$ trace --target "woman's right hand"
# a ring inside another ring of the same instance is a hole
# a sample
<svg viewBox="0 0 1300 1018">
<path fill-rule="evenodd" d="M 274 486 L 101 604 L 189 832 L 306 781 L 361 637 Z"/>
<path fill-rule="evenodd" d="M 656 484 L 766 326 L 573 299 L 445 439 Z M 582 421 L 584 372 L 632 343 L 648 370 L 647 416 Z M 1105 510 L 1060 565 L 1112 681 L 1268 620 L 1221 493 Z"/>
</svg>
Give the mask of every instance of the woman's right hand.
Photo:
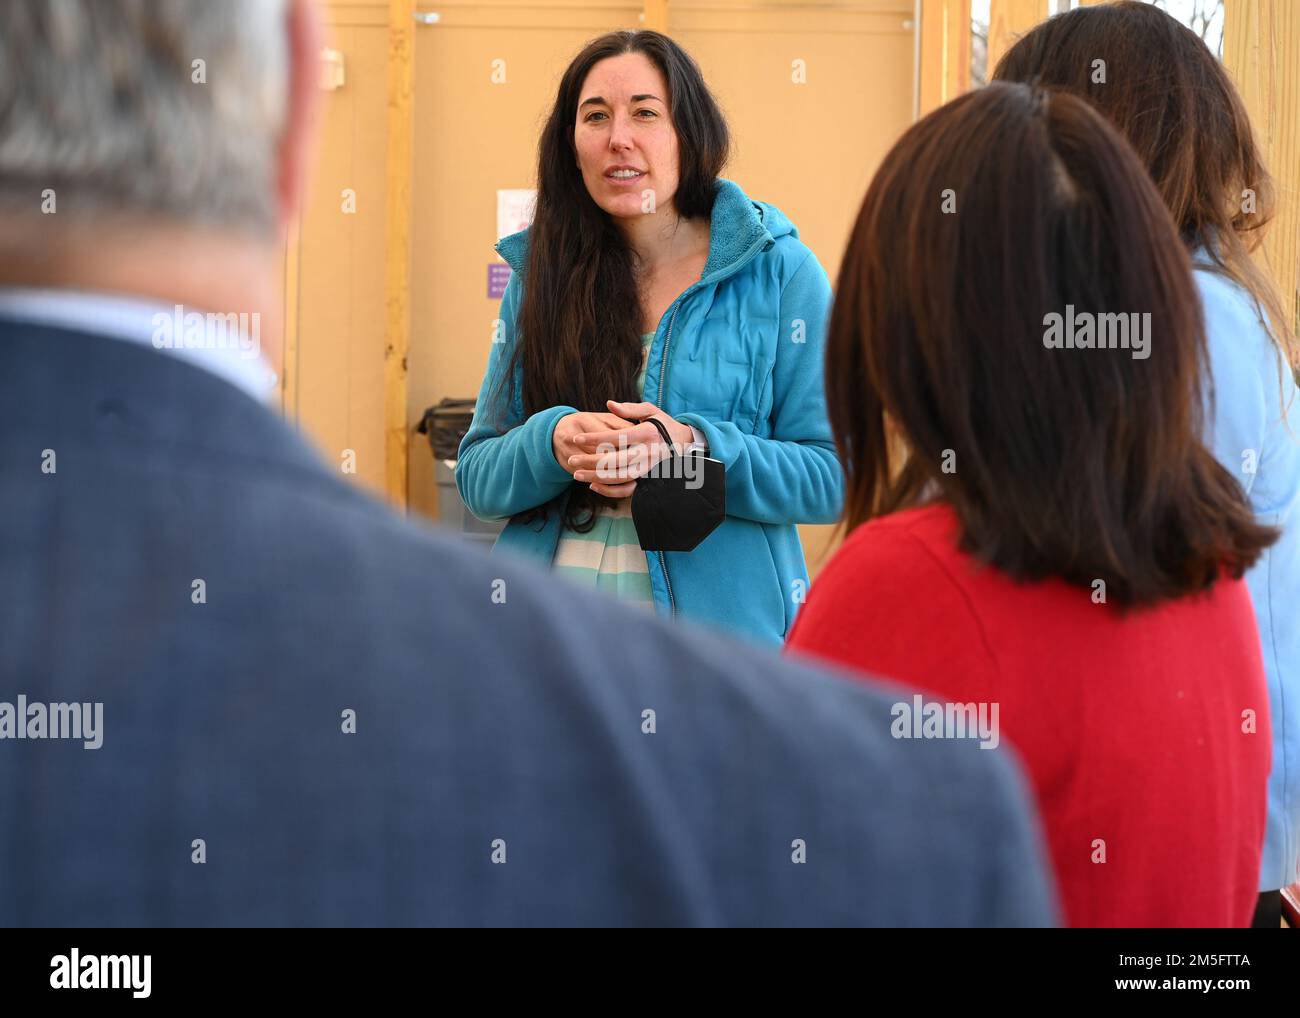
<svg viewBox="0 0 1300 1018">
<path fill-rule="evenodd" d="M 621 430 L 635 427 L 634 423 L 611 413 L 601 412 L 576 412 L 560 418 L 553 431 L 553 452 L 557 461 L 567 471 L 572 474 L 576 468 L 569 465 L 569 458 L 576 455 L 588 455 L 591 451 L 576 447 L 571 443 L 577 435 L 589 432 L 605 432 L 611 430 Z"/>
</svg>

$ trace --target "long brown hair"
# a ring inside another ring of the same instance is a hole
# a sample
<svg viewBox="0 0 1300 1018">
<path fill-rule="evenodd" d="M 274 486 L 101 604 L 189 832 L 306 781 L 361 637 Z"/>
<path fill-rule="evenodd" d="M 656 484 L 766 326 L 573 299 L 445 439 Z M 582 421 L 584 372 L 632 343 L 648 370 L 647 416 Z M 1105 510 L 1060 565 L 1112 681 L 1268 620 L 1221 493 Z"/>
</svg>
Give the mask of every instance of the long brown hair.
<svg viewBox="0 0 1300 1018">
<path fill-rule="evenodd" d="M 994 78 L 1061 89 L 1085 98 L 1121 130 L 1148 169 L 1187 246 L 1203 247 L 1218 269 L 1250 293 L 1282 357 L 1294 372 L 1300 365 L 1300 351 L 1293 326 L 1294 293 L 1282 298 L 1268 275 L 1251 259 L 1276 211 L 1274 184 L 1262 161 L 1244 105 L 1226 70 L 1197 34 L 1152 4 L 1127 1 L 1078 9 L 1048 19 L 1023 36 L 1005 54 L 994 71 Z"/>
<path fill-rule="evenodd" d="M 589 42 L 565 70 L 539 143 L 537 203 L 531 228 L 523 297 L 518 316 L 519 341 L 502 382 L 503 390 L 513 383 L 517 364 L 522 364 L 522 396 L 525 415 L 562 404 L 590 411 L 605 411 L 605 400 L 641 401 L 634 384 L 642 362 L 641 309 L 631 250 L 609 215 L 591 198 L 578 167 L 573 132 L 581 89 L 591 69 L 602 60 L 632 52 L 644 54 L 664 75 L 673 125 L 678 137 L 679 181 L 673 204 L 682 219 L 707 218 L 712 210 L 716 183 L 728 155 L 729 137 L 726 123 L 695 62 L 676 42 L 656 31 L 614 31 Z M 580 530 L 592 527 L 594 506 L 613 502 L 575 481 L 565 514 L 567 525 Z M 541 506 L 520 515 L 526 522 L 545 512 Z"/>
<path fill-rule="evenodd" d="M 1276 535 L 1254 521 L 1236 481 L 1202 445 L 1200 387 L 1206 340 L 1188 256 L 1151 181 L 1126 142 L 1079 98 L 1018 85 L 996 84 L 954 100 L 910 128 L 885 159 L 867 193 L 842 263 L 829 332 L 826 375 L 829 414 L 846 476 L 845 526 L 938 497 L 951 505 L 960 519 L 963 549 L 1019 579 L 1055 576 L 1086 586 L 1103 579 L 1110 603 L 1149 604 L 1208 586 L 1223 566 L 1239 577 Z M 1071 308 L 1090 313 L 1149 313 L 1145 360 L 1133 349 L 1049 349 L 1046 324 Z"/>
</svg>

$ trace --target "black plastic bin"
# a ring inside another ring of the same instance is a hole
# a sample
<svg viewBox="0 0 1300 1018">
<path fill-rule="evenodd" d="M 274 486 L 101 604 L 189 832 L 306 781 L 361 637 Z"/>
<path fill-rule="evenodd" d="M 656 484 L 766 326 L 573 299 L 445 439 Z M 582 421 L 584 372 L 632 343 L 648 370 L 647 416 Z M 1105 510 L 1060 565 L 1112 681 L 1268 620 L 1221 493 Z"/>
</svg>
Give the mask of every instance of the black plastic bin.
<svg viewBox="0 0 1300 1018">
<path fill-rule="evenodd" d="M 460 443 L 468 429 L 474 413 L 475 399 L 445 399 L 426 409 L 416 430 L 427 437 L 434 460 L 434 477 L 437 487 L 439 520 L 442 525 L 489 548 L 505 525 L 504 521 L 484 522 L 477 519 L 464 504 L 456 487 L 454 473 Z"/>
</svg>

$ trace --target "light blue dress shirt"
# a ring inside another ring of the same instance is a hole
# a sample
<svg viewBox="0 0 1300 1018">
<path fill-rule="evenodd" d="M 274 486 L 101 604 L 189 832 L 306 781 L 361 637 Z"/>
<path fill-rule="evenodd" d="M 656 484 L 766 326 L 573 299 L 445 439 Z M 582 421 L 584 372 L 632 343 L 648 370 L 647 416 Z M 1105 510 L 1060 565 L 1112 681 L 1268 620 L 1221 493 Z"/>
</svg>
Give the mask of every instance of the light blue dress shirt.
<svg viewBox="0 0 1300 1018">
<path fill-rule="evenodd" d="M 1256 613 L 1268 683 L 1273 745 L 1272 769 L 1269 781 L 1267 830 L 1260 877 L 1260 891 L 1272 891 L 1300 880 L 1300 406 L 1295 385 L 1246 290 L 1210 268 L 1203 252 L 1193 257 L 1205 317 L 1214 403 L 1210 413 L 1208 442 L 1217 459 L 1241 482 L 1257 520 L 1281 528 L 1281 536 L 1245 576 Z"/>
<path fill-rule="evenodd" d="M 223 321 L 210 328 L 208 310 L 182 307 L 134 297 L 69 290 L 0 288 L 0 317 L 142 344 L 181 358 L 228 381 L 263 403 L 270 401 L 278 386 L 278 378 L 260 349 L 260 328 L 230 330 Z M 186 337 L 186 321 L 198 325 L 203 322 Z"/>
</svg>

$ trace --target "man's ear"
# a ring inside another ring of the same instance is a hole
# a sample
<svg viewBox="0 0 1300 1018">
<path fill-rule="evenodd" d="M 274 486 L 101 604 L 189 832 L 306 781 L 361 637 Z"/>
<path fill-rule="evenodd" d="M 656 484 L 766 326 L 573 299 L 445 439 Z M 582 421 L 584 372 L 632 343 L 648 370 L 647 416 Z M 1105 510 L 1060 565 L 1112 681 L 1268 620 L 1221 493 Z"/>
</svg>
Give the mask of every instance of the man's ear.
<svg viewBox="0 0 1300 1018">
<path fill-rule="evenodd" d="M 310 170 L 314 161 L 317 117 L 321 99 L 320 76 L 320 56 L 323 32 L 315 0 L 288 0 L 285 25 L 287 49 L 288 82 L 286 117 L 277 152 L 277 198 L 280 226 L 285 225 L 297 215 L 305 194 Z"/>
</svg>

